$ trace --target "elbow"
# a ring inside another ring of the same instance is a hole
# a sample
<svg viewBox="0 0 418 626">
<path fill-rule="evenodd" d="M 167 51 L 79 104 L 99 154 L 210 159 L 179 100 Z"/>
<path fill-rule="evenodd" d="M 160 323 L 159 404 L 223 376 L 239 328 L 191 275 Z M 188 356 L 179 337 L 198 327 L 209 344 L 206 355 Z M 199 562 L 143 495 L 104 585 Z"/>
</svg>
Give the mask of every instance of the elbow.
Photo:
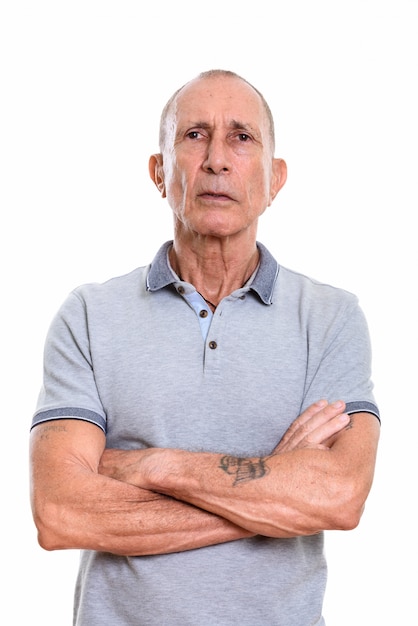
<svg viewBox="0 0 418 626">
<path fill-rule="evenodd" d="M 54 541 L 52 536 L 49 532 L 44 532 L 38 529 L 38 543 L 40 547 L 47 551 L 52 551 L 60 549 L 56 541 Z"/>
<path fill-rule="evenodd" d="M 48 528 L 38 524 L 37 528 L 38 532 L 37 536 L 40 547 L 47 551 L 61 550 L 67 548 L 61 537 L 58 538 L 58 536 Z"/>
<path fill-rule="evenodd" d="M 354 530 L 359 524 L 365 507 L 366 495 L 354 484 L 348 486 L 346 482 L 340 489 L 338 494 L 334 494 L 329 510 L 328 529 L 333 530 Z"/>
<path fill-rule="evenodd" d="M 334 517 L 331 522 L 330 527 L 331 530 L 346 530 L 346 531 L 355 529 L 359 524 L 364 509 L 364 505 L 362 508 L 354 507 L 347 506 L 344 510 L 340 510 Z"/>
<path fill-rule="evenodd" d="M 34 521 L 37 532 L 37 538 L 39 546 L 47 551 L 51 551 L 65 549 L 72 547 L 69 536 L 65 531 L 66 525 L 63 521 L 63 517 L 55 506 L 44 506 L 41 512 L 34 509 L 33 516 Z"/>
</svg>

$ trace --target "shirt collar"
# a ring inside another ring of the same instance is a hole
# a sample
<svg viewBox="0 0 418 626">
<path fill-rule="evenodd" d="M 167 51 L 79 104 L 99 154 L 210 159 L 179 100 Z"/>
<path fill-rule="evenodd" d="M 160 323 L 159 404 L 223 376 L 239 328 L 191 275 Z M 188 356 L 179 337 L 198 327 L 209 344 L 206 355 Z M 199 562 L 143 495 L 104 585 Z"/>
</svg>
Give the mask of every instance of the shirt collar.
<svg viewBox="0 0 418 626">
<path fill-rule="evenodd" d="M 258 294 L 263 303 L 268 304 L 272 304 L 272 299 L 274 288 L 276 282 L 280 267 L 274 258 L 264 245 L 257 241 L 257 245 L 260 255 L 260 260 L 257 272 L 249 287 Z M 172 245 L 172 241 L 166 241 L 160 248 L 151 264 L 147 279 L 147 289 L 150 291 L 156 291 L 178 281 L 179 279 L 171 267 L 168 257 L 168 251 Z"/>
</svg>

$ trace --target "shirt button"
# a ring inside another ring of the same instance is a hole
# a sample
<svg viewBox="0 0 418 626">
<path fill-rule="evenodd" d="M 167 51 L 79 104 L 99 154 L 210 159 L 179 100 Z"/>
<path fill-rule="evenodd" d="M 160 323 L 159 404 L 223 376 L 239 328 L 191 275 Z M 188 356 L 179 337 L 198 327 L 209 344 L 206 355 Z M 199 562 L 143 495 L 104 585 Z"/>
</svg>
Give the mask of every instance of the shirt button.
<svg viewBox="0 0 418 626">
<path fill-rule="evenodd" d="M 217 348 L 217 344 L 216 341 L 210 341 L 208 345 L 209 345 L 209 348 L 214 350 L 215 349 Z"/>
<path fill-rule="evenodd" d="M 181 285 L 177 287 L 177 289 L 178 293 L 183 294 L 184 294 L 185 290 L 183 286 Z"/>
<path fill-rule="evenodd" d="M 201 318 L 206 318 L 208 315 L 208 311 L 204 309 L 202 309 L 199 314 Z"/>
</svg>

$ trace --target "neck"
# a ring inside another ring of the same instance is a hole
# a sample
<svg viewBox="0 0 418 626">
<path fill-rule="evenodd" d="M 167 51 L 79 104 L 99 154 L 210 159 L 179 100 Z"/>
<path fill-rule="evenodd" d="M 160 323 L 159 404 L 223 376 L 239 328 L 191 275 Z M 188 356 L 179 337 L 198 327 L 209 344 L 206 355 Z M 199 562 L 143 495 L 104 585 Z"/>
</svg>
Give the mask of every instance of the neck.
<svg viewBox="0 0 418 626">
<path fill-rule="evenodd" d="M 205 242 L 205 245 L 192 246 L 184 246 L 175 240 L 170 253 L 170 261 L 173 268 L 182 280 L 186 281 L 193 285 L 213 310 L 219 304 L 220 300 L 244 285 L 256 268 L 259 260 L 259 254 L 255 242 L 245 250 L 245 247 L 235 251 L 223 242 Z"/>
</svg>

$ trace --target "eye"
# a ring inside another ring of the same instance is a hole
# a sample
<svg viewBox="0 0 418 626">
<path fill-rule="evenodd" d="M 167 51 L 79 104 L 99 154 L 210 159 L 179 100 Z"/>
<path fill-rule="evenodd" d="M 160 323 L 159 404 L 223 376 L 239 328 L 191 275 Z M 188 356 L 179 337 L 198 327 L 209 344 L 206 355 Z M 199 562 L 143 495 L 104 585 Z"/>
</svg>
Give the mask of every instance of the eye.
<svg viewBox="0 0 418 626">
<path fill-rule="evenodd" d="M 246 142 L 251 140 L 251 137 L 246 133 L 240 133 L 239 132 L 238 137 L 241 142 Z"/>
<path fill-rule="evenodd" d="M 194 130 L 193 131 L 189 131 L 186 135 L 187 138 L 194 139 L 198 139 L 201 135 L 202 134 L 198 131 Z"/>
</svg>

